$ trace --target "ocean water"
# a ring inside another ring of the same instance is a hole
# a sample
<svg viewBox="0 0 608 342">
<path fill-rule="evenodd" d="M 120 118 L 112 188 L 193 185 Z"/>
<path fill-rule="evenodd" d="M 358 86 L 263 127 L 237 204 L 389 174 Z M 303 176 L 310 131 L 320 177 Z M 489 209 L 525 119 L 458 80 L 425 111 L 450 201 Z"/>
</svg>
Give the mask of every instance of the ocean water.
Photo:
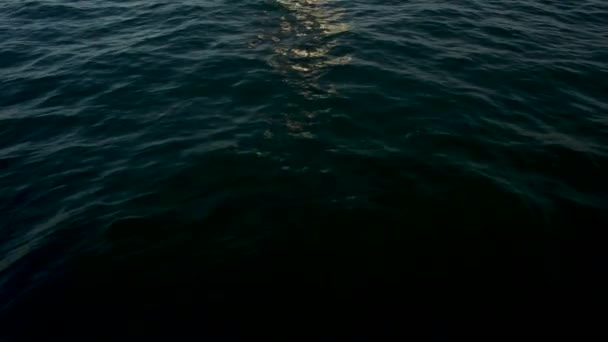
<svg viewBox="0 0 608 342">
<path fill-rule="evenodd" d="M 256 335 L 293 338 L 371 338 L 415 335 L 442 338 L 483 334 L 489 339 L 531 330 L 544 334 L 582 334 L 602 325 L 602 315 L 592 313 L 608 304 L 608 75 L 608 2 L 603 0 L 461 0 L 351 0 L 147 0 L 0 0 L 0 337 L 11 341 L 47 338 L 88 340 L 187 336 L 214 340 L 243 339 Z"/>
</svg>

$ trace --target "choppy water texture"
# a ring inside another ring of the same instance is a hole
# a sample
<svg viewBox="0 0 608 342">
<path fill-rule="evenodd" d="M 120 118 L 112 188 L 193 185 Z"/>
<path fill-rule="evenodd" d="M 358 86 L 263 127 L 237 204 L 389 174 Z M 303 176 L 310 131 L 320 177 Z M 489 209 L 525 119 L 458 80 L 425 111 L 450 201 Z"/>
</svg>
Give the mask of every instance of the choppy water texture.
<svg viewBox="0 0 608 342">
<path fill-rule="evenodd" d="M 0 301 L 3 336 L 23 341 L 37 337 L 90 339 L 188 334 L 230 338 L 264 334 L 292 337 L 374 337 L 422 332 L 426 336 L 453 336 L 456 332 L 503 334 L 535 328 L 544 333 L 584 332 L 603 320 L 588 313 L 607 304 L 608 152 L 608 2 L 601 0 L 409 1 L 333 0 L 182 0 L 178 1 L 56 0 L 26 1 L 0 0 Z M 572 327 L 575 317 L 586 323 L 584 331 Z"/>
</svg>

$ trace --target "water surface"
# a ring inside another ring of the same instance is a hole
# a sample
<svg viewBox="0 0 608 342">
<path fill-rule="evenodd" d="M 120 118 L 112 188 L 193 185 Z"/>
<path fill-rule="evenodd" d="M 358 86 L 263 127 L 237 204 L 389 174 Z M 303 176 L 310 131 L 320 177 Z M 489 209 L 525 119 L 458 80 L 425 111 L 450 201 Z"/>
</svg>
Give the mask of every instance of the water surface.
<svg viewBox="0 0 608 342">
<path fill-rule="evenodd" d="M 608 3 L 602 0 L 560 1 L 523 0 L 503 1 L 242 0 L 118 1 L 68 0 L 0 1 L 0 302 L 4 336 L 22 341 L 44 336 L 84 339 L 178 335 L 242 337 L 257 333 L 286 336 L 371 337 L 418 333 L 445 338 L 459 332 L 514 332 L 532 328 L 561 335 L 580 317 L 590 328 L 597 322 L 585 312 L 606 305 L 606 238 L 608 194 Z"/>
</svg>

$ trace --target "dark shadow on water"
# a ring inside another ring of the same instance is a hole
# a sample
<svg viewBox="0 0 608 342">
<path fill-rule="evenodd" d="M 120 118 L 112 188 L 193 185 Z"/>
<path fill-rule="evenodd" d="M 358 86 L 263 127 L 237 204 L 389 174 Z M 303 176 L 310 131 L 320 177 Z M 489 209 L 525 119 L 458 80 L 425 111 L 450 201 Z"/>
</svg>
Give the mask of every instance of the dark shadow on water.
<svg viewBox="0 0 608 342">
<path fill-rule="evenodd" d="M 550 217 L 538 215 L 519 198 L 486 182 L 461 176 L 437 175 L 436 181 L 454 185 L 439 197 L 420 189 L 422 185 L 400 174 L 391 162 L 371 159 L 359 164 L 348 183 L 357 188 L 353 180 L 374 173 L 385 176 L 374 180 L 364 198 L 336 200 L 345 190 L 335 178 L 314 186 L 308 178 L 278 171 L 270 176 L 258 175 L 246 180 L 231 179 L 216 191 L 211 185 L 199 196 L 188 195 L 182 203 L 159 214 L 117 220 L 91 245 L 68 257 L 63 266 L 64 272 L 33 288 L 4 309 L 8 323 L 3 332 L 27 340 L 48 336 L 71 339 L 93 339 L 130 337 L 168 338 L 203 337 L 224 340 L 259 335 L 288 338 L 357 338 L 374 339 L 401 336 L 444 338 L 459 334 L 500 337 L 531 331 L 549 335 L 575 332 L 573 323 L 595 324 L 589 309 L 607 302 L 602 292 L 606 258 L 601 242 L 605 234 L 600 229 L 604 214 L 569 203 L 557 203 Z M 192 170 L 179 176 L 185 182 L 199 172 Z M 175 194 L 159 193 L 157 201 L 167 197 L 175 204 Z M 211 201 L 217 193 L 229 190 L 229 196 Z M 52 258 L 57 251 L 49 249 L 41 258 Z M 339 164 L 355 169 L 346 156 Z M 277 169 L 275 165 L 262 163 L 266 170 Z M 402 178 L 390 188 L 384 183 Z M 192 215 L 199 207 L 205 214 Z M 165 191 L 178 191 L 175 184 Z M 432 178 L 433 170 L 425 172 Z"/>
</svg>

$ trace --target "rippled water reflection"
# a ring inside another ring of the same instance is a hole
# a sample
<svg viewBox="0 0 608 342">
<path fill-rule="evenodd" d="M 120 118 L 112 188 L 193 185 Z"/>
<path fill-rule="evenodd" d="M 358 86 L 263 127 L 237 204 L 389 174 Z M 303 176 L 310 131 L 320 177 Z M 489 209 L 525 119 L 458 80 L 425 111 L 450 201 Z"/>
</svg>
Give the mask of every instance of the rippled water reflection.
<svg viewBox="0 0 608 342">
<path fill-rule="evenodd" d="M 270 32 L 265 35 L 260 35 L 260 39 L 264 39 L 272 46 L 273 54 L 269 63 L 281 73 L 284 82 L 303 98 L 309 101 L 339 96 L 332 82 L 322 80 L 324 69 L 333 65 L 343 65 L 350 62 L 351 55 L 339 52 L 340 42 L 340 36 L 349 31 L 349 24 L 345 22 L 343 16 L 345 9 L 335 2 L 327 1 L 276 1 L 281 9 L 279 20 L 280 28 L 275 32 Z M 315 118 L 322 113 L 325 108 L 314 110 L 305 110 L 301 113 L 286 113 L 286 127 L 292 136 L 310 139 L 315 139 L 315 133 L 311 126 L 315 126 Z M 269 132 L 265 137 L 270 138 L 273 134 Z"/>
</svg>

